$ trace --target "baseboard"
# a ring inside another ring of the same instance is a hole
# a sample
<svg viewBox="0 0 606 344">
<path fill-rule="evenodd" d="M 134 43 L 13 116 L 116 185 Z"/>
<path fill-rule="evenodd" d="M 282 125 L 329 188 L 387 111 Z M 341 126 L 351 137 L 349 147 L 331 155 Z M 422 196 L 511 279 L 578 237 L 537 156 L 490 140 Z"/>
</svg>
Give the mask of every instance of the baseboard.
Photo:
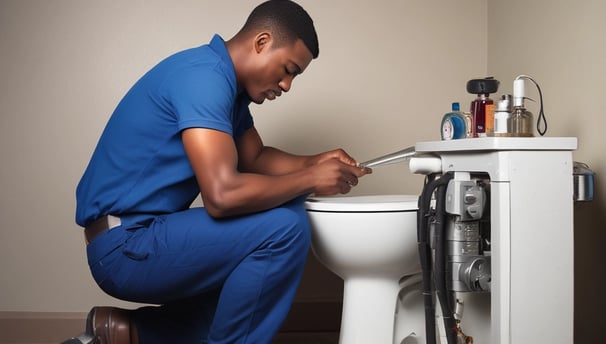
<svg viewBox="0 0 606 344">
<path fill-rule="evenodd" d="M 72 312 L 7 312 L 0 311 L 0 344 L 42 344 L 59 343 L 71 337 L 82 333 L 85 327 L 85 320 L 88 313 Z M 295 302 L 280 332 L 338 332 L 340 325 L 342 303 L 338 302 Z"/>
<path fill-rule="evenodd" d="M 0 344 L 34 344 L 59 343 L 84 331 L 87 313 L 71 312 L 0 312 Z"/>
</svg>

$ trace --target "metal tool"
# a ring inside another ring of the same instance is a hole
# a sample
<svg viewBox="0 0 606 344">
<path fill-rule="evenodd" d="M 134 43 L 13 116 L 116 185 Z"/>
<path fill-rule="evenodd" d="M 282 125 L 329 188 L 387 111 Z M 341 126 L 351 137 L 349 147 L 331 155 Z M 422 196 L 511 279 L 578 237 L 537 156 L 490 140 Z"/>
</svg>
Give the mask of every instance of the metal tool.
<svg viewBox="0 0 606 344">
<path fill-rule="evenodd" d="M 359 164 L 360 168 L 370 168 L 379 167 L 385 165 L 397 163 L 406 161 L 415 156 L 416 152 L 414 146 L 376 158 L 367 161 Z"/>
</svg>

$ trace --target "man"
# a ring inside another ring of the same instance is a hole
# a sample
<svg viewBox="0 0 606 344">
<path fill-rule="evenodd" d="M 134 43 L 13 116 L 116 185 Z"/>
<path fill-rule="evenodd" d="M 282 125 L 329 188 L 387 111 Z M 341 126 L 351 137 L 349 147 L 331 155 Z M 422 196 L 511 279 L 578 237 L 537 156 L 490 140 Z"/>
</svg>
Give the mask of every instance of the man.
<svg viewBox="0 0 606 344">
<path fill-rule="evenodd" d="M 275 99 L 290 90 L 294 78 L 303 72 L 318 54 L 318 42 L 312 20 L 303 8 L 289 0 L 270 0 L 255 8 L 242 29 L 228 42 L 216 35 L 208 45 L 180 52 L 162 61 L 141 78 L 124 97 L 109 120 L 77 189 L 76 222 L 85 228 L 88 261 L 94 279 L 105 292 L 120 299 L 157 305 L 130 311 L 108 307 L 95 307 L 90 311 L 86 332 L 101 343 L 270 343 L 288 312 L 302 273 L 309 245 L 309 225 L 303 202 L 309 193 L 329 195 L 349 192 L 369 170 L 357 167 L 354 159 L 340 149 L 311 156 L 297 156 L 264 145 L 254 126 L 248 105 Z M 189 208 L 200 193 L 205 208 Z"/>
</svg>

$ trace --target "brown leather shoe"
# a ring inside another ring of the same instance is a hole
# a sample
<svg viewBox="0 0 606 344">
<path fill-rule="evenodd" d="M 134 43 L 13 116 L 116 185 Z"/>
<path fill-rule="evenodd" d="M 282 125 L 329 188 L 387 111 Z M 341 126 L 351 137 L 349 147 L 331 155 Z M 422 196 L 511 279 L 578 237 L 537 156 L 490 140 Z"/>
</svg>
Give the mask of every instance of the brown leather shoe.
<svg viewBox="0 0 606 344">
<path fill-rule="evenodd" d="M 130 311 L 128 310 L 112 307 L 93 307 L 87 316 L 86 332 L 95 338 L 93 343 L 98 344 L 138 344 L 138 338 L 135 325 L 130 318 Z"/>
</svg>

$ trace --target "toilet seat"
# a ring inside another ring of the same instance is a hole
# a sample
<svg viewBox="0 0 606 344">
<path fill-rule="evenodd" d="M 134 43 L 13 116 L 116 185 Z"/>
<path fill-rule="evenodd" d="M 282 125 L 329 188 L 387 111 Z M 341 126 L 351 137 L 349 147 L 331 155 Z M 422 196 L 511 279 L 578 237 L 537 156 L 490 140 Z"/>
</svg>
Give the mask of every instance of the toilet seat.
<svg viewBox="0 0 606 344">
<path fill-rule="evenodd" d="M 418 208 L 418 196 L 414 195 L 368 195 L 364 196 L 328 197 L 321 197 L 311 196 L 305 203 L 308 211 L 319 212 L 350 212 L 354 213 L 373 212 L 416 212 Z"/>
</svg>

